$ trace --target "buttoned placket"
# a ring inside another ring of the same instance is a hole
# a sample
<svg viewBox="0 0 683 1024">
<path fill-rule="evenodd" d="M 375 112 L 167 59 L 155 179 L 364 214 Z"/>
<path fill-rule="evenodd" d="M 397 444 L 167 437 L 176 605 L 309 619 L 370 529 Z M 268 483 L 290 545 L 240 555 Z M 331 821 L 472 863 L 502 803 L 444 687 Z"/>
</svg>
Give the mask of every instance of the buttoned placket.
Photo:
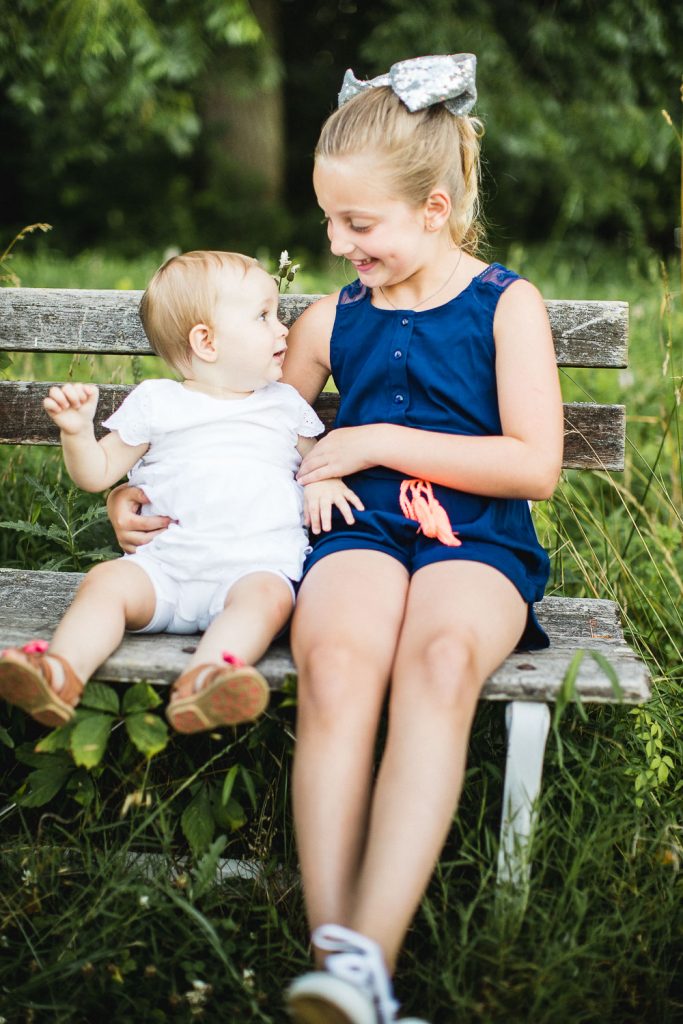
<svg viewBox="0 0 683 1024">
<path fill-rule="evenodd" d="M 410 312 L 399 312 L 396 317 L 395 324 L 395 329 L 392 335 L 388 351 L 387 384 L 388 390 L 389 416 L 391 420 L 404 419 L 407 411 L 410 396 L 409 392 L 407 370 L 407 360 L 413 332 L 414 318 Z"/>
</svg>

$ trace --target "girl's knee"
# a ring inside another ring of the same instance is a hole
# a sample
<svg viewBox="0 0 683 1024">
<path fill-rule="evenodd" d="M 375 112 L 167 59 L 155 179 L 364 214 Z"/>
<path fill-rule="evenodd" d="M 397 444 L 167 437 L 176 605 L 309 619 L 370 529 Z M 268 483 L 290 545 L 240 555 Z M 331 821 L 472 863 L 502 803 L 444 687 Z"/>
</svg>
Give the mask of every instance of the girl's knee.
<svg viewBox="0 0 683 1024">
<path fill-rule="evenodd" d="M 450 711 L 460 712 L 477 703 L 483 680 L 477 666 L 476 648 L 473 636 L 466 632 L 436 634 L 424 643 L 416 654 L 412 667 L 406 666 L 403 671 L 413 679 L 411 689 L 414 698 L 416 687 L 420 700 L 426 700 L 446 713 Z"/>
<path fill-rule="evenodd" d="M 298 703 L 300 719 L 312 718 L 322 723 L 327 722 L 332 725 L 336 722 L 362 712 L 368 703 L 375 704 L 385 685 L 379 667 L 346 645 L 336 642 L 316 641 L 305 649 L 294 652 L 298 675 Z"/>
</svg>

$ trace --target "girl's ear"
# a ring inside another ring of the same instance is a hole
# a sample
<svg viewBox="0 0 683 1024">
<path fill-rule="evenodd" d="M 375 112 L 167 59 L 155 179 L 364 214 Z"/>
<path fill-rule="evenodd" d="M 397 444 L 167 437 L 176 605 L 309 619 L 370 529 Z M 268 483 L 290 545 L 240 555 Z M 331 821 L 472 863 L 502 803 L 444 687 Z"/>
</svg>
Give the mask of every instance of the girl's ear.
<svg viewBox="0 0 683 1024">
<path fill-rule="evenodd" d="M 425 226 L 428 231 L 437 231 L 444 227 L 447 223 L 450 217 L 452 206 L 451 199 L 449 193 L 443 189 L 437 188 L 429 195 L 424 208 Z"/>
<path fill-rule="evenodd" d="M 196 357 L 205 362 L 211 363 L 216 361 L 217 355 L 217 350 L 214 341 L 214 332 L 207 324 L 199 323 L 192 327 L 189 334 L 189 344 L 192 352 Z"/>
</svg>

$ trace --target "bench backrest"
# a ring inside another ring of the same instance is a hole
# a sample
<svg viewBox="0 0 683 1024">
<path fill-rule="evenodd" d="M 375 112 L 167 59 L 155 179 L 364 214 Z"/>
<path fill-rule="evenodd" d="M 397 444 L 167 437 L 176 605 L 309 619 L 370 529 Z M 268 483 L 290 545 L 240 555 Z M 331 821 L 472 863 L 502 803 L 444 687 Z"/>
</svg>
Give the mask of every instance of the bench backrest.
<svg viewBox="0 0 683 1024">
<path fill-rule="evenodd" d="M 0 292 L 0 350 L 12 352 L 148 355 L 151 351 L 137 314 L 141 291 L 2 288 Z M 570 367 L 620 368 L 627 366 L 628 303 L 613 301 L 552 300 L 547 302 L 558 365 Z M 591 403 L 565 403 L 564 468 L 623 470 L 625 442 L 625 411 L 622 405 L 599 405 Z M 0 444 L 59 444 L 59 432 L 42 408 L 42 400 L 52 382 L 0 381 Z M 110 415 L 131 389 L 129 385 L 101 384 L 96 427 Z M 284 294 L 280 300 L 280 316 L 289 326 L 318 295 Z M 333 392 L 323 392 L 315 407 L 327 426 L 333 422 L 338 400 Z"/>
</svg>

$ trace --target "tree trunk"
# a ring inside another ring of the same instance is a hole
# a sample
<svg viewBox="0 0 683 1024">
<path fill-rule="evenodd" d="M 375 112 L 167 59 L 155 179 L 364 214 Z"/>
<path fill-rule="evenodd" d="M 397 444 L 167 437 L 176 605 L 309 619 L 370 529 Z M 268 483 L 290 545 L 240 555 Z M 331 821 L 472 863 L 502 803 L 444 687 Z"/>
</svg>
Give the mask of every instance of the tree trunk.
<svg viewBox="0 0 683 1024">
<path fill-rule="evenodd" d="M 278 24 L 278 0 L 251 0 L 251 6 L 265 37 L 258 46 L 231 49 L 218 64 L 214 61 L 208 73 L 203 105 L 206 139 L 207 183 L 223 178 L 225 169 L 238 170 L 247 177 L 261 182 L 264 201 L 279 200 L 282 195 L 284 179 L 284 108 Z"/>
</svg>

